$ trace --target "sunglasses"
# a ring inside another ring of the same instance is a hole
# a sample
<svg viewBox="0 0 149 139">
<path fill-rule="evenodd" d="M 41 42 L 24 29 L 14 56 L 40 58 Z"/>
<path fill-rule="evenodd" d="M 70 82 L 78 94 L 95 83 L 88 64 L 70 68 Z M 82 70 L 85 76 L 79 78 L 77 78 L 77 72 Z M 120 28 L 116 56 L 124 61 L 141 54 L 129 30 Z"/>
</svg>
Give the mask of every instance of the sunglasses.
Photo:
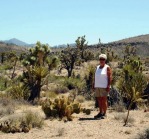
<svg viewBox="0 0 149 139">
<path fill-rule="evenodd" d="M 105 59 L 98 59 L 101 61 L 105 61 Z"/>
</svg>

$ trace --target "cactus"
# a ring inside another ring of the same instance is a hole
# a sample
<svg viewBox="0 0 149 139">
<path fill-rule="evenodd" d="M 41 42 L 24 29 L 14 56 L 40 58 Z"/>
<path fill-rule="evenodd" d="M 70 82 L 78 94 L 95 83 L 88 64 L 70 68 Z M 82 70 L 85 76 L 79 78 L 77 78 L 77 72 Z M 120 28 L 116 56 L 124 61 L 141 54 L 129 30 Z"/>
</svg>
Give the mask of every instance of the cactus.
<svg viewBox="0 0 149 139">
<path fill-rule="evenodd" d="M 50 117 L 62 119 L 64 118 L 66 120 L 67 118 L 67 121 L 71 121 L 73 117 L 72 116 L 73 113 L 79 114 L 79 113 L 84 110 L 82 109 L 80 104 L 79 103 L 75 103 L 68 100 L 70 99 L 63 97 L 59 97 L 61 98 L 57 98 L 53 101 L 47 100 L 46 101 L 42 103 L 42 109 L 47 117 Z M 86 114 L 89 114 L 89 110 L 85 111 L 88 113 Z"/>
</svg>

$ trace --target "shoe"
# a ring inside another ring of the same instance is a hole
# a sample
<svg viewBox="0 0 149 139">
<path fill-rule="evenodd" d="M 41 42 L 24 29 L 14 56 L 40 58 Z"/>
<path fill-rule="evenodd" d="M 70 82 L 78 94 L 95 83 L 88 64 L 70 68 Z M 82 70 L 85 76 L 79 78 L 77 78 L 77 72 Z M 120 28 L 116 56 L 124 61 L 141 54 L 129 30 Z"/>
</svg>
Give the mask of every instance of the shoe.
<svg viewBox="0 0 149 139">
<path fill-rule="evenodd" d="M 108 116 L 106 114 L 102 114 L 101 119 L 104 119 Z"/>
<path fill-rule="evenodd" d="M 93 117 L 96 118 L 94 119 L 101 118 L 102 114 L 100 113 L 99 113 Z"/>
</svg>

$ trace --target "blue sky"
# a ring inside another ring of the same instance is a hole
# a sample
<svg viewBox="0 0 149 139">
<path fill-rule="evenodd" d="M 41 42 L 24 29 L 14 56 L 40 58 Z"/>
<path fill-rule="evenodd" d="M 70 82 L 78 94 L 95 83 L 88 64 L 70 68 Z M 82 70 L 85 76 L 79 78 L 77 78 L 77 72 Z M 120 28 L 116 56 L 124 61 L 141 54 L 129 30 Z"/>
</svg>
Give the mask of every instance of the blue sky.
<svg viewBox="0 0 149 139">
<path fill-rule="evenodd" d="M 149 0 L 86 0 L 0 0 L 0 40 L 6 40 L 11 38 L 15 38 L 19 39 L 28 43 L 34 43 L 38 40 L 44 43 L 49 43 L 51 46 L 61 44 L 74 43 L 78 36 L 86 35 L 86 38 L 90 45 L 91 44 L 98 43 L 98 39 L 101 38 L 101 41 L 104 43 L 142 34 L 149 34 Z"/>
</svg>

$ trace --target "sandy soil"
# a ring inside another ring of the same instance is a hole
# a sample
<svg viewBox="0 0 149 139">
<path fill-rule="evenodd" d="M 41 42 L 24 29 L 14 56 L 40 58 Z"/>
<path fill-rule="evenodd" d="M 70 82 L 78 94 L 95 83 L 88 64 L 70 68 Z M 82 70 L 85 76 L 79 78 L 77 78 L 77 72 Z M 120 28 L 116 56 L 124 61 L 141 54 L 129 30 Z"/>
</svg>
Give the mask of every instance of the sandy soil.
<svg viewBox="0 0 149 139">
<path fill-rule="evenodd" d="M 149 113 L 142 112 L 144 111 L 142 110 L 138 110 L 132 111 L 130 112 L 130 116 L 133 120 L 130 121 L 132 122 L 125 127 L 123 125 L 123 120 L 119 120 L 127 114 L 125 113 L 119 113 L 114 111 L 108 110 L 107 118 L 106 119 L 98 120 L 90 120 L 97 114 L 98 110 L 93 110 L 91 114 L 92 115 L 86 115 L 82 113 L 78 114 L 74 114 L 74 119 L 73 121 L 64 123 L 63 121 L 53 120 L 54 121 L 46 120 L 45 119 L 45 124 L 42 129 L 31 129 L 29 133 L 17 133 L 13 134 L 11 133 L 7 134 L 0 132 L 0 139 L 49 139 L 53 138 L 54 139 L 58 138 L 65 139 L 84 139 L 88 138 L 97 139 L 133 139 L 139 134 L 137 133 L 142 133 L 145 129 L 149 127 Z M 42 115 L 41 107 L 38 107 L 34 106 L 33 108 L 30 106 L 26 106 L 26 109 L 24 106 L 23 110 L 27 110 L 31 109 L 31 110 L 40 112 Z M 87 118 L 83 120 L 79 120 L 79 118 Z M 17 113 L 20 113 L 22 111 L 17 110 Z"/>
</svg>

